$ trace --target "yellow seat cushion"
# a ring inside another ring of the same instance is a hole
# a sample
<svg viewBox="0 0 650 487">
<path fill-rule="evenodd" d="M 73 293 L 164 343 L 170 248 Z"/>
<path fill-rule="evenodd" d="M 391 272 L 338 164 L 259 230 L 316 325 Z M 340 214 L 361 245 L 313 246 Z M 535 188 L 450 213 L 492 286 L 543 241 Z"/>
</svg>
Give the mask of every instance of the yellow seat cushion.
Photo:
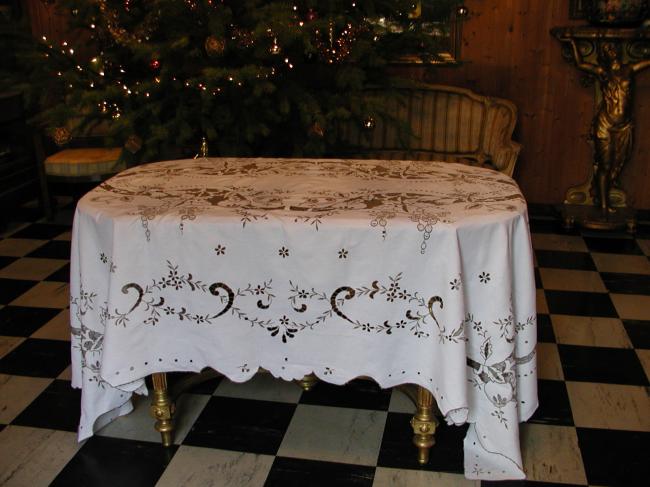
<svg viewBox="0 0 650 487">
<path fill-rule="evenodd" d="M 56 153 L 46 158 L 44 162 L 46 174 L 52 176 L 75 177 L 88 177 L 113 174 L 123 170 L 126 168 L 125 162 L 120 159 L 122 148 L 79 148 L 77 149 L 66 149 Z"/>
</svg>

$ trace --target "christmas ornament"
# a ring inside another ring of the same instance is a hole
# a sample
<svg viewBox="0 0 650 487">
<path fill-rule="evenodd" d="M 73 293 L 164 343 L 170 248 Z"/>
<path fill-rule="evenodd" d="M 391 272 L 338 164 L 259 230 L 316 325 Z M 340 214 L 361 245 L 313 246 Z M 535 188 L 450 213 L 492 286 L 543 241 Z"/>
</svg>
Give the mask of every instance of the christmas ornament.
<svg viewBox="0 0 650 487">
<path fill-rule="evenodd" d="M 371 116 L 367 116 L 363 121 L 363 125 L 364 129 L 368 130 L 372 130 L 375 128 L 376 124 L 375 118 Z"/>
<path fill-rule="evenodd" d="M 135 154 L 141 149 L 143 144 L 143 140 L 137 135 L 133 134 L 134 135 L 129 136 L 126 141 L 124 145 L 125 149 L 129 151 L 130 153 Z"/>
<path fill-rule="evenodd" d="M 149 65 L 152 70 L 157 70 L 160 68 L 161 64 L 159 60 L 157 59 L 152 59 Z"/>
<path fill-rule="evenodd" d="M 194 157 L 194 159 L 203 158 L 207 158 L 209 154 L 209 150 L 207 140 L 205 136 L 203 136 L 201 141 L 201 145 L 200 146 L 199 151 Z"/>
<path fill-rule="evenodd" d="M 281 49 L 277 42 L 277 38 L 273 38 L 273 43 L 269 49 L 269 53 L 273 55 L 277 55 L 281 53 Z"/>
<path fill-rule="evenodd" d="M 310 134 L 312 134 L 319 137 L 323 137 L 325 133 L 325 132 L 324 128 L 317 122 L 315 122 L 310 126 L 309 130 Z"/>
<path fill-rule="evenodd" d="M 210 56 L 219 56 L 223 54 L 226 48 L 226 44 L 224 39 L 220 39 L 213 35 L 209 35 L 205 41 L 204 46 L 206 53 Z"/>
<path fill-rule="evenodd" d="M 67 128 L 63 127 L 57 127 L 52 130 L 51 136 L 56 145 L 61 147 L 67 144 L 71 141 L 72 137 L 71 133 Z"/>
</svg>

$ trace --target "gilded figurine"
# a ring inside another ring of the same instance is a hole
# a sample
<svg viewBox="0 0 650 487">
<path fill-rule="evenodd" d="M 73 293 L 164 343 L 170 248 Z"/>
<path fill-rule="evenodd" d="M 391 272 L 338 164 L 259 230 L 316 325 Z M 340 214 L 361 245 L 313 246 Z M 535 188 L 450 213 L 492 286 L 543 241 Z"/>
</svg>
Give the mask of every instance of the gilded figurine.
<svg viewBox="0 0 650 487">
<path fill-rule="evenodd" d="M 594 145 L 594 176 L 591 188 L 591 193 L 604 218 L 615 209 L 610 207 L 609 194 L 610 188 L 619 186 L 618 179 L 624 165 L 631 158 L 633 143 L 633 125 L 632 112 L 634 75 L 650 65 L 650 60 L 645 60 L 634 63 L 624 63 L 620 45 L 614 42 L 604 41 L 599 44 L 597 55 L 597 64 L 584 61 L 575 41 L 570 40 L 576 67 L 594 76 L 598 81 L 602 96 L 591 125 L 591 134 Z"/>
</svg>

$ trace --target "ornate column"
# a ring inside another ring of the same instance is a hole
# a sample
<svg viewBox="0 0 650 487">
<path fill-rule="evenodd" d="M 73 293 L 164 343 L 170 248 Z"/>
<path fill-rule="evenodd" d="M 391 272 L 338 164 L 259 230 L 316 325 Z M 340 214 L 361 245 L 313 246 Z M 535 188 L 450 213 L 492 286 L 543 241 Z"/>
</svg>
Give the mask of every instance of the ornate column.
<svg viewBox="0 0 650 487">
<path fill-rule="evenodd" d="M 620 183 L 620 175 L 632 155 L 634 129 L 633 111 L 634 95 L 634 76 L 640 71 L 650 66 L 650 29 L 591 26 L 555 27 L 550 31 L 563 45 L 562 54 L 565 59 L 586 74 L 583 84 L 594 84 L 596 96 L 595 114 L 591 124 L 590 136 L 594 155 L 587 180 L 581 184 L 568 189 L 565 196 L 563 216 L 567 227 L 579 224 L 587 228 L 609 230 L 626 226 L 629 232 L 635 232 L 636 222 L 634 211 L 627 206 L 627 195 Z"/>
</svg>

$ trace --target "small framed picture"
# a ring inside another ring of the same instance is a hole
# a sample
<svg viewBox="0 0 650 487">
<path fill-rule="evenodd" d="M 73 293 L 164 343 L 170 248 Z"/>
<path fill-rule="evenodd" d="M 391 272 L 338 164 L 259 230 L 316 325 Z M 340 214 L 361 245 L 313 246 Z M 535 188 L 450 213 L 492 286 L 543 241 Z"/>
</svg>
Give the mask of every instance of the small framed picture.
<svg viewBox="0 0 650 487">
<path fill-rule="evenodd" d="M 574 20 L 579 19 L 585 19 L 587 14 L 586 9 L 587 0 L 569 0 L 569 18 Z"/>
</svg>

